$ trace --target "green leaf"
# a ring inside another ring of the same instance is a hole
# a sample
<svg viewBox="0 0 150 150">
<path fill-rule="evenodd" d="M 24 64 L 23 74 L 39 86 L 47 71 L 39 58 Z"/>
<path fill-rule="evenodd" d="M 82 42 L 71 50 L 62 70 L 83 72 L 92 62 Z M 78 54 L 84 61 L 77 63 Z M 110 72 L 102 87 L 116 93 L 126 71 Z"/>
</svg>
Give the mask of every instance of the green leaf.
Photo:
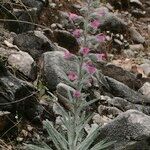
<svg viewBox="0 0 150 150">
<path fill-rule="evenodd" d="M 73 104 L 74 102 L 74 100 L 72 96 L 71 91 L 67 89 L 68 96 L 69 98 L 69 102 L 70 100 Z"/>
<path fill-rule="evenodd" d="M 84 141 L 81 142 L 77 149 L 78 150 L 88 150 L 91 145 L 98 135 L 99 129 L 101 128 L 97 127 L 93 132 L 88 135 L 87 136 L 84 140 Z"/>
<path fill-rule="evenodd" d="M 58 150 L 67 150 L 67 146 L 68 142 L 66 141 L 65 137 L 64 137 L 51 125 L 50 121 L 46 120 L 45 122 L 44 120 L 44 126 L 46 129 L 48 133 L 51 138 L 51 139 L 55 145 Z"/>
<path fill-rule="evenodd" d="M 70 105 L 70 108 L 73 104 L 72 100 L 68 99 L 60 94 L 58 92 L 57 95 L 58 96 L 62 99 L 63 102 Z"/>
<path fill-rule="evenodd" d="M 88 115 L 86 118 L 84 113 L 83 112 L 82 115 L 80 119 L 77 127 L 76 128 L 76 132 L 75 143 L 77 143 L 80 136 L 81 136 L 82 132 L 82 130 L 84 130 L 85 125 L 89 123 L 88 122 L 92 119 L 93 115 Z"/>
<path fill-rule="evenodd" d="M 105 141 L 107 140 L 102 140 L 102 141 L 98 143 L 89 150 L 101 150 L 110 146 L 114 144 L 115 142 L 116 141 L 110 142 Z"/>
<path fill-rule="evenodd" d="M 88 101 L 90 102 L 84 101 L 82 101 L 82 102 L 77 110 L 78 115 L 84 108 L 85 108 L 89 106 L 99 100 L 100 99 L 94 99 L 92 100 Z"/>
</svg>

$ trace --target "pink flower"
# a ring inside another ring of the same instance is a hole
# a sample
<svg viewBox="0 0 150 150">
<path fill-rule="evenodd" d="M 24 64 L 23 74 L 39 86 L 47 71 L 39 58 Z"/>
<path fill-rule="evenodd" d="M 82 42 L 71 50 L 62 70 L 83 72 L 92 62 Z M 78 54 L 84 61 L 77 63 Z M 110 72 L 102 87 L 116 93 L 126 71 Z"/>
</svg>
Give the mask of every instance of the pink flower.
<svg viewBox="0 0 150 150">
<path fill-rule="evenodd" d="M 82 97 L 81 96 L 81 92 L 77 90 L 73 92 L 73 97 L 78 98 Z"/>
<path fill-rule="evenodd" d="M 95 73 L 96 71 L 96 69 L 91 61 L 89 61 L 85 63 L 84 62 L 83 66 L 87 72 L 91 75 Z"/>
<path fill-rule="evenodd" d="M 69 19 L 73 21 L 79 18 L 79 16 L 73 13 L 69 13 Z"/>
<path fill-rule="evenodd" d="M 72 34 L 75 36 L 73 37 L 79 38 L 81 35 L 81 30 L 79 29 L 75 29 Z"/>
<path fill-rule="evenodd" d="M 90 51 L 91 50 L 87 47 L 83 47 L 82 49 L 81 47 L 80 53 L 84 56 L 86 56 Z"/>
<path fill-rule="evenodd" d="M 95 20 L 90 23 L 90 24 L 92 28 L 97 29 L 98 28 L 100 24 L 99 20 Z"/>
<path fill-rule="evenodd" d="M 97 35 L 96 36 L 97 40 L 100 42 L 105 42 L 106 36 L 102 33 Z"/>
<path fill-rule="evenodd" d="M 76 73 L 72 71 L 71 70 L 68 74 L 68 76 L 69 80 L 73 81 L 77 79 L 78 77 Z"/>
<path fill-rule="evenodd" d="M 72 54 L 68 51 L 66 50 L 64 53 L 64 57 L 65 59 L 69 59 L 74 55 Z"/>
<path fill-rule="evenodd" d="M 105 54 L 103 53 L 99 54 L 96 54 L 97 60 L 97 61 L 101 61 L 105 59 L 106 59 L 105 56 Z"/>
</svg>

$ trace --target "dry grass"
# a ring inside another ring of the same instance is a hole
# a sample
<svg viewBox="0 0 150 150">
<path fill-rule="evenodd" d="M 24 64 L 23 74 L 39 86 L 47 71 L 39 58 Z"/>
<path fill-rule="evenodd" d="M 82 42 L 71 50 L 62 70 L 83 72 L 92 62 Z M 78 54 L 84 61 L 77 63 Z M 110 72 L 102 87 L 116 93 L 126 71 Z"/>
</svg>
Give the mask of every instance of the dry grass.
<svg viewBox="0 0 150 150">
<path fill-rule="evenodd" d="M 0 150 L 12 150 L 12 146 L 10 145 L 9 145 L 2 140 L 0 138 Z"/>
</svg>

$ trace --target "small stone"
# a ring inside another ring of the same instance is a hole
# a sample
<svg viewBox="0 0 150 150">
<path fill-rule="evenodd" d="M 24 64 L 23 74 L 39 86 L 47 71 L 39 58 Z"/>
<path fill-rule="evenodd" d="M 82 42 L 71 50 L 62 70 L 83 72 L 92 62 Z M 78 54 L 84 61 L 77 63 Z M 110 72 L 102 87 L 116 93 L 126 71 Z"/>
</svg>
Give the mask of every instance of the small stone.
<svg viewBox="0 0 150 150">
<path fill-rule="evenodd" d="M 114 39 L 115 43 L 120 44 L 118 45 L 123 45 L 123 43 L 119 40 L 118 39 Z"/>
<path fill-rule="evenodd" d="M 8 58 L 8 62 L 16 71 L 16 69 L 22 73 L 27 77 L 31 79 L 35 79 L 36 77 L 36 68 L 34 60 L 28 53 L 21 51 L 17 52 L 15 54 L 11 54 Z"/>
<path fill-rule="evenodd" d="M 20 142 L 24 141 L 23 140 L 23 138 L 21 137 L 17 137 L 17 141 Z"/>
<path fill-rule="evenodd" d="M 130 49 L 134 51 L 143 51 L 144 49 L 143 45 L 141 44 L 133 44 L 135 45 L 130 45 Z"/>
<path fill-rule="evenodd" d="M 145 38 L 133 27 L 131 27 L 130 29 L 129 27 L 129 32 L 132 40 L 136 43 L 139 44 L 143 44 L 145 42 Z"/>
<path fill-rule="evenodd" d="M 141 65 L 139 66 L 141 66 L 143 70 L 145 75 L 149 77 L 150 77 L 150 64 L 146 63 Z"/>
<path fill-rule="evenodd" d="M 101 105 L 98 107 L 98 111 L 100 115 L 104 115 L 108 116 L 112 118 L 116 117 L 118 114 L 122 113 L 122 111 L 115 107 L 107 106 Z"/>
<path fill-rule="evenodd" d="M 139 90 L 141 93 L 149 98 L 150 98 L 150 83 L 148 82 L 146 82 Z"/>
<path fill-rule="evenodd" d="M 94 123 L 96 123 L 100 125 L 100 126 L 105 125 L 111 120 L 111 119 L 105 116 L 100 116 L 99 114 L 95 114 L 92 119 Z"/>
<path fill-rule="evenodd" d="M 128 50 L 124 50 L 123 52 L 126 57 L 130 58 L 135 56 L 135 53 L 130 49 L 126 49 Z"/>
<path fill-rule="evenodd" d="M 52 8 L 55 8 L 56 7 L 56 3 L 51 3 L 48 5 Z"/>
<path fill-rule="evenodd" d="M 34 128 L 30 125 L 27 125 L 27 127 L 28 131 L 32 131 L 33 129 Z"/>
</svg>

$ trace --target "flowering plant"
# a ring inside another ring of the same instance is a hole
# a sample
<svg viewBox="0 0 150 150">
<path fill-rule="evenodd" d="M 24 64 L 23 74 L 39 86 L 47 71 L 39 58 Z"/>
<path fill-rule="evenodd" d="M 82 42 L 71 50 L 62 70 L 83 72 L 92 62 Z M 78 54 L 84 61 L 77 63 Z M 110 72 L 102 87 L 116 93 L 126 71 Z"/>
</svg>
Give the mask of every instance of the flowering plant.
<svg viewBox="0 0 150 150">
<path fill-rule="evenodd" d="M 89 87 L 91 84 L 92 76 L 96 73 L 96 69 L 94 65 L 91 60 L 89 60 L 87 56 L 90 52 L 90 48 L 88 46 L 88 42 L 86 37 L 88 32 L 88 25 L 89 23 L 92 28 L 96 29 L 100 26 L 100 22 L 97 20 L 90 21 L 89 14 L 88 12 L 91 10 L 92 5 L 95 1 L 91 0 L 87 0 L 87 12 L 85 18 L 83 33 L 82 32 L 84 39 L 82 44 L 81 42 L 81 46 L 78 57 L 78 67 L 77 72 L 75 72 L 71 71 L 67 72 L 67 79 L 68 83 L 74 83 L 74 91 L 72 92 L 68 90 L 68 98 L 66 101 L 72 106 L 71 109 L 67 110 L 61 106 L 58 102 L 56 102 L 61 112 L 61 121 L 63 126 L 64 127 L 60 126 L 60 131 L 57 131 L 53 125 L 48 120 L 44 121 L 44 126 L 48 132 L 49 136 L 57 150 L 100 150 L 112 145 L 113 142 L 107 142 L 106 140 L 96 143 L 96 138 L 97 138 L 99 134 L 100 127 L 98 126 L 87 133 L 85 130 L 85 125 L 87 125 L 92 118 L 93 117 L 92 113 L 87 115 L 86 109 L 84 109 L 98 100 L 99 99 L 90 100 L 89 103 L 86 99 L 86 95 L 85 95 L 82 90 L 85 83 L 88 83 Z M 33 145 L 28 145 L 30 149 L 47 150 L 52 150 L 52 148 L 48 146 L 48 145 L 44 143 L 41 148 Z M 75 29 L 73 33 L 73 34 L 76 38 L 80 38 L 81 34 L 80 29 Z M 74 55 L 69 52 L 70 51 L 65 51 L 64 54 L 64 59 L 69 59 Z M 69 18 L 71 21 L 75 21 L 78 17 L 78 15 L 71 13 L 69 13 Z M 96 38 L 100 41 L 104 41 L 104 36 L 101 34 Z M 97 58 L 99 60 L 103 59 L 104 55 L 103 54 L 99 54 L 98 53 Z"/>
</svg>

